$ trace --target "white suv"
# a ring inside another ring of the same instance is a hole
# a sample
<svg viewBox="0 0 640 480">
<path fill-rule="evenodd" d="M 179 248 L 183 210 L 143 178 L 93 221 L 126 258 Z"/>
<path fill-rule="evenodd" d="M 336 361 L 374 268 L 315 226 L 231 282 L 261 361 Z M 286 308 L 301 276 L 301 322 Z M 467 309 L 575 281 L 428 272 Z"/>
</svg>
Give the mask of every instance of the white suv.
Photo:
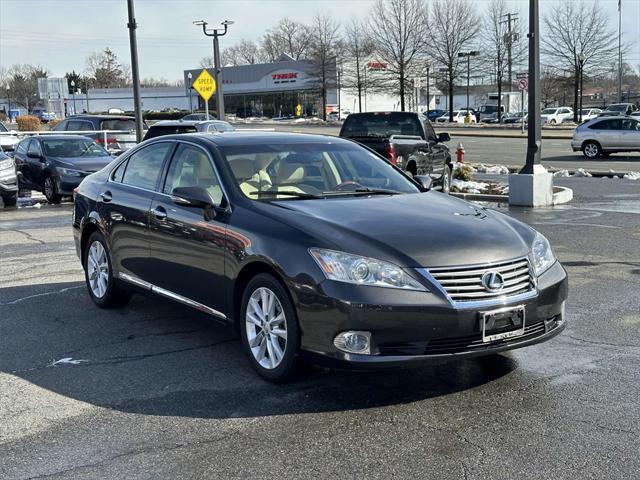
<svg viewBox="0 0 640 480">
<path fill-rule="evenodd" d="M 467 110 L 453 110 L 453 123 L 458 123 L 465 124 L 465 118 L 467 114 Z M 442 116 L 437 118 L 436 121 L 440 123 L 444 123 L 449 121 L 449 112 L 445 112 Z M 474 114 L 473 110 L 469 110 L 470 116 L 470 123 L 475 124 L 476 122 L 476 118 Z"/>
<path fill-rule="evenodd" d="M 552 108 L 547 108 L 542 111 L 540 115 L 542 124 L 557 125 L 561 124 L 566 119 L 573 118 L 574 111 L 569 107 L 554 107 Z"/>
</svg>

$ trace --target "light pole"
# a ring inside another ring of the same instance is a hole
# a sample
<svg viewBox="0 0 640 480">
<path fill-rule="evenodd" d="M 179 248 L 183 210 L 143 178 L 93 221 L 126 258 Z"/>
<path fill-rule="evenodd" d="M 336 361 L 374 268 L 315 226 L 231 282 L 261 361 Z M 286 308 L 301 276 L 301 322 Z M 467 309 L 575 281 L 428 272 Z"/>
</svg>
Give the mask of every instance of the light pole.
<svg viewBox="0 0 640 480">
<path fill-rule="evenodd" d="M 534 174 L 541 161 L 541 140 L 540 107 L 540 62 L 539 39 L 539 5 L 538 0 L 530 0 L 529 5 L 529 32 L 527 36 L 529 41 L 529 57 L 528 84 L 529 88 L 528 105 L 528 139 L 526 161 L 524 166 L 520 173 L 523 174 Z"/>
<path fill-rule="evenodd" d="M 470 75 L 470 58 L 473 56 L 477 56 L 481 53 L 478 51 L 470 51 L 468 52 L 459 52 L 458 57 L 467 59 L 467 76 L 466 99 L 466 113 L 465 117 L 470 117 L 469 108 L 469 97 Z"/>
<path fill-rule="evenodd" d="M 228 26 L 234 23 L 233 21 L 226 20 L 221 23 L 224 27 L 224 29 L 221 33 L 218 29 L 207 30 L 208 23 L 203 20 L 198 20 L 193 22 L 194 25 L 201 26 L 206 37 L 213 37 L 214 69 L 214 76 L 216 84 L 216 107 L 218 119 L 224 120 L 225 116 L 224 107 L 223 88 L 221 78 L 221 71 L 219 47 L 219 42 L 218 38 L 225 35 L 228 29 Z"/>
<path fill-rule="evenodd" d="M 585 57 L 583 53 L 580 53 L 577 57 L 577 61 L 579 69 L 579 97 L 578 101 L 579 107 L 579 123 L 582 123 L 582 115 L 583 93 L 583 72 Z"/>
<path fill-rule="evenodd" d="M 189 85 L 189 91 L 188 89 L 189 95 L 189 105 L 190 113 L 193 113 L 192 98 L 192 87 L 193 89 L 192 82 L 192 74 L 190 71 L 187 76 Z"/>
<path fill-rule="evenodd" d="M 74 115 L 77 113 L 76 106 L 76 99 L 75 94 L 76 96 L 76 90 L 75 85 L 76 85 L 74 80 L 73 79 L 70 83 L 71 87 L 72 87 L 73 105 L 73 113 Z"/>
<path fill-rule="evenodd" d="M 430 66 L 431 65 L 427 64 L 426 69 L 427 77 L 426 75 L 427 83 L 426 87 L 427 107 L 427 118 L 430 110 Z"/>
<path fill-rule="evenodd" d="M 138 61 L 137 44 L 136 31 L 137 27 L 137 23 L 135 19 L 133 0 L 127 0 L 128 10 L 128 21 L 127 26 L 129 30 L 130 39 L 131 61 L 131 68 L 133 85 L 134 107 L 136 130 L 136 142 L 141 142 L 144 134 L 140 94 L 140 87 Z"/>
<path fill-rule="evenodd" d="M 621 38 L 621 0 L 618 0 L 618 12 L 619 16 L 618 29 L 618 68 L 617 91 L 617 101 L 618 103 L 622 102 L 622 61 Z"/>
<path fill-rule="evenodd" d="M 11 123 L 12 119 L 11 116 L 11 112 L 10 93 L 10 87 L 11 86 L 7 85 L 6 89 L 8 105 L 8 110 L 7 115 L 9 123 Z"/>
</svg>

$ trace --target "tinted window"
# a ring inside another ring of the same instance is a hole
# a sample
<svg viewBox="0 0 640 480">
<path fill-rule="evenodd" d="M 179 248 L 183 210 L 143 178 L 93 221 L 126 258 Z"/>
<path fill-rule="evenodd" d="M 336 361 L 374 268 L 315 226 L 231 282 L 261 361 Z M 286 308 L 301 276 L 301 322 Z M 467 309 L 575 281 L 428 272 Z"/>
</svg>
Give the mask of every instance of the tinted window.
<svg viewBox="0 0 640 480">
<path fill-rule="evenodd" d="M 621 130 L 621 121 L 618 119 L 613 119 L 611 120 L 606 120 L 598 122 L 594 124 L 589 127 L 590 129 L 603 130 Z"/>
<path fill-rule="evenodd" d="M 163 190 L 164 193 L 169 194 L 176 188 L 199 186 L 205 188 L 209 193 L 215 204 L 220 204 L 222 201 L 222 192 L 209 157 L 202 149 L 190 145 L 180 144 L 171 162 Z"/>
<path fill-rule="evenodd" d="M 19 143 L 16 149 L 16 153 L 21 154 L 26 154 L 29 142 L 32 140 L 30 139 L 25 139 Z"/>
<path fill-rule="evenodd" d="M 427 139 L 434 141 L 437 141 L 437 136 L 430 122 L 425 120 L 424 124 L 424 128 L 426 133 Z"/>
<path fill-rule="evenodd" d="M 5 124 L 0 123 L 0 132 L 6 132 L 8 131 L 4 125 Z"/>
<path fill-rule="evenodd" d="M 419 120 L 416 115 L 402 112 L 395 112 L 387 113 L 376 113 L 354 114 L 347 116 L 340 135 L 349 137 L 368 136 L 375 136 L 388 138 L 393 135 L 417 135 L 422 136 Z"/>
<path fill-rule="evenodd" d="M 208 130 L 208 131 L 212 132 L 219 131 L 217 132 L 222 132 L 233 131 L 234 129 L 230 124 L 222 123 L 217 123 L 213 124 L 210 124 Z"/>
<path fill-rule="evenodd" d="M 154 126 L 150 128 L 145 137 L 145 139 L 153 138 L 165 135 L 175 134 L 190 133 L 197 132 L 197 128 L 195 126 L 187 125 L 166 125 L 164 126 Z"/>
<path fill-rule="evenodd" d="M 66 127 L 66 131 L 87 131 L 94 130 L 93 124 L 90 122 L 82 120 L 69 120 Z"/>
<path fill-rule="evenodd" d="M 125 170 L 127 165 L 127 161 L 121 163 L 114 171 L 112 175 L 112 180 L 118 182 L 122 182 Z"/>
<path fill-rule="evenodd" d="M 624 119 L 621 121 L 622 125 L 622 130 L 626 130 L 637 131 L 638 129 L 638 123 L 636 120 L 630 119 Z"/>
<path fill-rule="evenodd" d="M 84 157 L 96 157 L 109 156 L 108 152 L 91 140 L 85 139 L 68 138 L 66 139 L 46 139 L 42 140 L 43 148 L 46 155 L 71 158 Z"/>
<path fill-rule="evenodd" d="M 100 124 L 100 130 L 123 130 L 127 131 L 131 130 L 135 130 L 136 126 L 133 119 L 122 118 L 124 119 L 114 119 L 102 120 Z"/>
<path fill-rule="evenodd" d="M 42 155 L 42 150 L 38 141 L 34 139 L 32 139 L 31 143 L 30 143 L 28 148 L 27 153 L 30 154 Z"/>
<path fill-rule="evenodd" d="M 121 183 L 151 190 L 156 188 L 157 182 L 161 172 L 164 160 L 171 146 L 170 142 L 162 142 L 139 150 L 132 155 L 129 159 Z"/>
</svg>

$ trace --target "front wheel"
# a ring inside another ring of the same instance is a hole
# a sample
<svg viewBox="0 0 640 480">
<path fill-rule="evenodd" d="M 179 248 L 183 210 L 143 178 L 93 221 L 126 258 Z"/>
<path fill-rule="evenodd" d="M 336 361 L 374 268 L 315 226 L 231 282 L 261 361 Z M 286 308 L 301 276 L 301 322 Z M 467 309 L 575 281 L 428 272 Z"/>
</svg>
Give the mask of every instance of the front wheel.
<svg viewBox="0 0 640 480">
<path fill-rule="evenodd" d="M 5 207 L 12 207 L 16 205 L 17 204 L 17 200 L 18 194 L 16 193 L 12 195 L 3 196 L 2 199 Z"/>
<path fill-rule="evenodd" d="M 48 202 L 54 204 L 60 203 L 61 199 L 61 195 L 56 192 L 56 188 L 54 180 L 51 176 L 47 175 L 43 183 L 43 192 Z"/>
<path fill-rule="evenodd" d="M 589 141 L 584 143 L 583 148 L 583 152 L 584 156 L 590 159 L 594 159 L 601 155 L 601 147 L 597 142 L 593 141 Z"/>
<path fill-rule="evenodd" d="M 295 369 L 299 344 L 299 336 L 297 320 L 295 310 L 288 293 L 279 281 L 269 274 L 259 274 L 250 281 L 245 290 L 242 299 L 240 320 L 243 346 L 253 368 L 260 376 L 269 381 L 276 382 L 284 382 L 290 379 Z"/>
<path fill-rule="evenodd" d="M 98 306 L 102 308 L 109 308 L 122 306 L 129 302 L 131 297 L 131 293 L 120 288 L 115 282 L 113 278 L 112 262 L 103 236 L 97 231 L 92 233 L 87 242 L 84 257 L 85 280 L 89 294 L 93 302 Z"/>
</svg>

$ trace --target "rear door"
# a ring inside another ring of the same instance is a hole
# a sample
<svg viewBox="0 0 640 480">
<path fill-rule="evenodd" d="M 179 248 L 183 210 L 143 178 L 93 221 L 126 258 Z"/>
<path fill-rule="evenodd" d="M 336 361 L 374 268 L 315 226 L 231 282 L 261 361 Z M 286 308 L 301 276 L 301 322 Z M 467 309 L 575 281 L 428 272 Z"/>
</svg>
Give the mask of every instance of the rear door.
<svg viewBox="0 0 640 480">
<path fill-rule="evenodd" d="M 37 189 L 41 189 L 43 185 L 46 166 L 46 160 L 43 155 L 42 147 L 38 139 L 32 138 L 28 146 L 24 171 L 25 171 L 31 185 Z"/>
<path fill-rule="evenodd" d="M 14 160 L 16 165 L 16 169 L 19 174 L 19 184 L 20 188 L 37 188 L 33 183 L 29 169 L 27 153 L 29 145 L 33 139 L 27 138 L 17 144 L 14 154 Z"/>
<path fill-rule="evenodd" d="M 150 251 L 152 266 L 152 276 L 150 282 L 174 294 L 222 312 L 226 311 L 225 299 L 226 295 L 224 276 L 224 259 L 227 224 L 227 214 L 220 208 L 214 218 L 206 218 L 203 208 L 180 206 L 171 201 L 171 193 L 175 188 L 199 186 L 207 190 L 215 205 L 223 205 L 223 190 L 211 156 L 204 148 L 195 144 L 179 141 L 168 167 L 166 177 L 159 193 L 153 199 L 150 215 Z"/>
<path fill-rule="evenodd" d="M 154 143 L 135 151 L 116 167 L 110 178 L 103 186 L 96 199 L 98 212 L 104 221 L 111 242 L 110 247 L 114 272 L 147 281 L 151 275 L 149 261 L 149 214 L 151 203 L 159 184 L 164 164 L 174 145 L 172 141 Z"/>
<path fill-rule="evenodd" d="M 640 150 L 640 129 L 639 131 L 640 124 L 638 121 L 632 118 L 621 119 L 622 131 L 622 140 L 626 149 L 631 150 Z"/>
</svg>

